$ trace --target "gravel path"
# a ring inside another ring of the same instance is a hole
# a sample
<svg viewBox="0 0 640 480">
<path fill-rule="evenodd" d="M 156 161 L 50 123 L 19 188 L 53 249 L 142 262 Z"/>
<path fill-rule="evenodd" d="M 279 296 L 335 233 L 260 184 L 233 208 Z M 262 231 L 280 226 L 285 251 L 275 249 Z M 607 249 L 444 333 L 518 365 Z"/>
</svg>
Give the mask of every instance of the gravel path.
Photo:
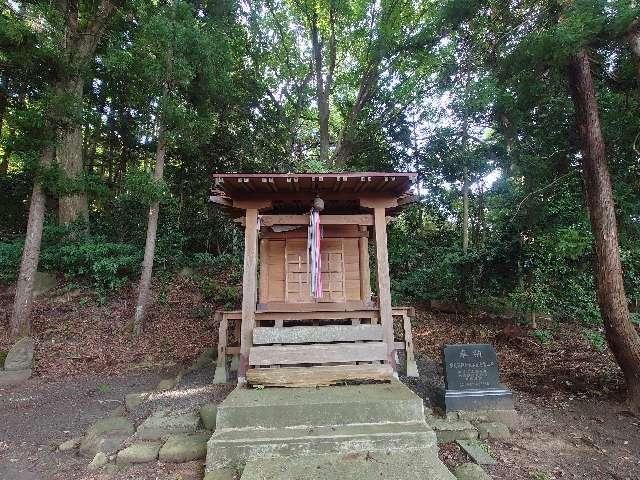
<svg viewBox="0 0 640 480">
<path fill-rule="evenodd" d="M 222 384 L 212 384 L 215 368 L 201 368 L 184 374 L 175 388 L 165 392 L 152 393 L 145 402 L 133 409 L 128 416 L 137 424 L 157 410 L 166 409 L 177 412 L 188 411 L 198 411 L 200 407 L 208 403 L 220 403 L 234 387 L 234 385 Z"/>
<path fill-rule="evenodd" d="M 122 403 L 123 396 L 128 393 L 153 388 L 161 378 L 155 373 L 112 377 L 86 376 L 63 379 L 57 382 L 45 382 L 38 378 L 32 379 L 21 385 L 0 390 L 0 480 L 68 480 L 85 478 L 87 459 L 57 452 L 55 448 L 63 441 L 82 434 L 91 423 L 106 416 Z"/>
</svg>

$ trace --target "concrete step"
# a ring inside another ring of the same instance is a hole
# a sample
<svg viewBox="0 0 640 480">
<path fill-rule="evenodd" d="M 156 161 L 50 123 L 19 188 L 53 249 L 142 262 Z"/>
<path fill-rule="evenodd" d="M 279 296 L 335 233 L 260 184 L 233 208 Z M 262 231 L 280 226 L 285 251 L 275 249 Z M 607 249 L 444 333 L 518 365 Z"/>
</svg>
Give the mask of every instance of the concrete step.
<svg viewBox="0 0 640 480">
<path fill-rule="evenodd" d="M 277 458 L 261 459 L 248 462 L 241 476 L 241 480 L 342 480 L 346 479 L 359 480 L 382 479 L 405 480 L 455 480 L 454 476 L 431 450 L 423 449 L 409 452 L 373 453 L 318 455 L 294 458 Z"/>
<path fill-rule="evenodd" d="M 239 428 L 281 428 L 301 426 L 334 426 L 354 424 L 400 422 L 424 422 L 424 410 L 422 400 L 400 382 L 395 381 L 387 384 L 357 385 L 311 388 L 279 388 L 253 389 L 239 388 L 233 391 L 218 407 L 216 427 L 222 429 Z"/>
<path fill-rule="evenodd" d="M 208 442 L 207 463 L 207 471 L 227 468 L 260 458 L 285 457 L 294 457 L 310 455 L 362 453 L 370 452 L 410 452 L 414 450 L 437 452 L 436 437 L 432 429 L 422 421 L 413 423 L 398 423 L 298 428 L 224 430 L 218 429 Z"/>
</svg>

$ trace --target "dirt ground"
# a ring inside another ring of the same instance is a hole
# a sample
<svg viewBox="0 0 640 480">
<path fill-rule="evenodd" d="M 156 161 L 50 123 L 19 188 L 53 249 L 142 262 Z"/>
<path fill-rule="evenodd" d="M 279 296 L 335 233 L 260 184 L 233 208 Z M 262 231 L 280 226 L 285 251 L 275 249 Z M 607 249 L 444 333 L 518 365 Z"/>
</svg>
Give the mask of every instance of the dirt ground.
<svg viewBox="0 0 640 480">
<path fill-rule="evenodd" d="M 147 373 L 110 377 L 85 375 L 76 377 L 68 377 L 56 382 L 44 381 L 35 377 L 22 385 L 0 390 L 0 479 L 7 480 L 199 480 L 203 477 L 203 462 L 192 462 L 184 464 L 163 464 L 155 463 L 132 467 L 113 475 L 92 472 L 86 468 L 90 460 L 70 453 L 61 453 L 56 451 L 57 446 L 64 441 L 83 434 L 90 424 L 109 415 L 122 401 L 125 394 L 152 389 L 166 372 Z"/>
<path fill-rule="evenodd" d="M 191 280 L 182 278 L 163 288 L 162 301 L 155 301 L 143 339 L 132 338 L 130 331 L 135 287 L 128 285 L 101 305 L 90 291 L 59 288 L 37 299 L 34 312 L 34 336 L 36 344 L 35 377 L 20 386 L 0 390 L 0 480 L 170 480 L 202 479 L 202 465 L 198 462 L 182 465 L 154 464 L 132 468 L 109 477 L 92 473 L 85 468 L 89 460 L 54 451 L 59 443 L 83 432 L 89 424 L 111 412 L 127 393 L 142 391 L 156 384 L 162 376 L 192 361 L 202 351 L 216 344 L 217 330 L 212 313 L 216 305 L 204 305 Z M 429 400 L 437 411 L 442 391 L 441 347 L 447 343 L 490 343 L 496 347 L 503 382 L 514 391 L 516 405 L 522 423 L 509 441 L 489 443 L 499 463 L 487 469 L 495 479 L 549 480 L 553 479 L 640 480 L 640 419 L 627 412 L 621 400 L 624 394 L 620 372 L 608 350 L 598 351 L 586 340 L 579 325 L 550 323 L 537 326 L 549 332 L 551 340 L 541 344 L 528 328 L 517 325 L 513 320 L 480 314 L 442 314 L 419 308 L 413 323 L 414 340 L 424 384 L 412 386 Z M 0 286 L 0 350 L 8 348 L 7 330 L 13 289 Z M 455 445 L 445 445 L 440 455 L 449 466 L 466 459 Z"/>
</svg>

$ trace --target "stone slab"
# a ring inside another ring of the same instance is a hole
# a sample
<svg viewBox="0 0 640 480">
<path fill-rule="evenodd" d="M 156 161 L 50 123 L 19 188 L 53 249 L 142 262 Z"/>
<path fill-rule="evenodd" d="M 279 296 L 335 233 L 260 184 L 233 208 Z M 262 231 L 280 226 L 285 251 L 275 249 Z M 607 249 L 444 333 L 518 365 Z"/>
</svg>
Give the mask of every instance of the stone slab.
<svg viewBox="0 0 640 480">
<path fill-rule="evenodd" d="M 97 452 L 94 456 L 92 460 L 89 464 L 87 468 L 91 470 L 97 470 L 99 469 L 108 463 L 108 459 L 105 453 L 101 452 Z"/>
<path fill-rule="evenodd" d="M 458 420 L 434 417 L 429 417 L 428 422 L 430 426 L 434 429 L 439 444 L 444 443 L 454 442 L 457 440 L 474 439 L 478 439 L 478 430 L 469 422 L 465 420 Z"/>
<path fill-rule="evenodd" d="M 491 456 L 484 447 L 486 445 L 476 440 L 459 440 L 456 442 L 477 464 L 484 465 L 493 465 L 497 463 L 496 459 Z"/>
<path fill-rule="evenodd" d="M 126 409 L 130 411 L 145 402 L 150 396 L 150 392 L 142 392 L 140 393 L 133 393 L 125 395 L 125 403 Z"/>
<path fill-rule="evenodd" d="M 82 437 L 75 437 L 61 443 L 58 447 L 58 451 L 63 452 L 73 451 L 74 450 L 79 447 L 80 443 L 81 443 Z"/>
<path fill-rule="evenodd" d="M 511 409 L 505 410 L 484 410 L 468 411 L 460 410 L 451 412 L 447 412 L 447 418 L 451 418 L 467 420 L 475 424 L 479 423 L 498 422 L 505 424 L 511 429 L 516 427 L 519 419 L 518 414 L 515 410 Z"/>
<path fill-rule="evenodd" d="M 390 453 L 380 452 L 343 453 L 330 455 L 318 455 L 293 458 L 277 458 L 261 459 L 248 462 L 241 476 L 241 480 L 262 480 L 266 479 L 275 480 L 342 480 L 346 479 L 355 480 L 383 479 L 406 480 L 456 480 L 432 451 L 426 449 L 409 452 L 394 452 Z"/>
<path fill-rule="evenodd" d="M 98 421 L 89 427 L 79 446 L 80 453 L 86 456 L 93 457 L 96 453 L 101 452 L 107 454 L 113 453 L 119 449 L 123 442 L 127 440 L 134 432 L 134 427 L 132 422 L 124 417 L 108 417 Z"/>
<path fill-rule="evenodd" d="M 223 366 L 216 366 L 215 370 L 214 371 L 214 378 L 212 382 L 214 384 L 225 384 L 229 382 L 227 369 L 226 364 Z"/>
<path fill-rule="evenodd" d="M 25 369 L 27 370 L 1 371 L 0 372 L 0 386 L 8 386 L 17 385 L 22 383 L 30 378 L 32 374 L 32 369 Z"/>
<path fill-rule="evenodd" d="M 500 440 L 504 440 L 509 439 L 511 435 L 509 429 L 505 424 L 497 422 L 489 422 L 485 423 L 480 423 L 477 425 L 478 435 L 480 439 L 487 439 L 487 438 Z"/>
<path fill-rule="evenodd" d="M 207 433 L 205 434 L 181 435 L 176 435 L 170 436 L 160 450 L 159 455 L 159 460 L 165 462 L 178 463 L 182 463 L 194 460 L 205 459 L 207 452 L 207 442 L 212 435 Z"/>
<path fill-rule="evenodd" d="M 243 429 L 217 430 L 208 442 L 207 470 L 212 470 L 229 468 L 252 459 L 268 457 L 296 457 L 300 456 L 352 452 L 380 452 L 407 451 L 419 449 L 429 449 L 436 452 L 436 436 L 429 426 L 423 423 L 396 423 L 336 426 L 307 427 L 272 429 Z"/>
<path fill-rule="evenodd" d="M 136 434 L 137 438 L 145 440 L 155 440 L 164 439 L 172 435 L 192 433 L 196 431 L 200 422 L 200 418 L 198 414 L 192 411 L 172 411 L 167 409 L 163 409 L 157 411 L 145 420 L 138 428 Z"/>
<path fill-rule="evenodd" d="M 454 470 L 454 474 L 457 480 L 491 480 L 491 478 L 483 469 L 480 465 L 473 463 L 465 463 L 457 466 Z"/>
<path fill-rule="evenodd" d="M 205 473 L 203 480 L 237 480 L 239 477 L 237 470 L 234 468 L 229 468 L 227 469 L 222 469 L 206 472 Z"/>
<path fill-rule="evenodd" d="M 172 389 L 176 386 L 177 382 L 177 379 L 173 378 L 169 378 L 171 379 L 164 379 L 159 382 L 156 388 L 156 391 L 160 392 L 167 391 Z"/>
<path fill-rule="evenodd" d="M 34 351 L 34 340 L 30 337 L 23 337 L 16 342 L 10 349 L 7 354 L 4 363 L 4 371 L 16 371 L 29 370 L 32 368 Z"/>
<path fill-rule="evenodd" d="M 490 344 L 458 344 L 454 345 L 445 345 L 443 349 L 446 390 L 481 390 L 500 387 L 499 380 L 497 360 L 495 349 Z"/>
<path fill-rule="evenodd" d="M 202 423 L 205 429 L 212 431 L 214 431 L 216 427 L 217 408 L 217 404 L 212 403 L 204 405 L 200 409 L 200 415 Z"/>
<path fill-rule="evenodd" d="M 480 410 L 513 410 L 514 406 L 512 392 L 506 389 L 501 388 L 497 389 L 473 390 L 462 391 L 452 390 L 445 390 L 445 407 L 447 412 L 463 410 L 469 411 Z"/>
<path fill-rule="evenodd" d="M 424 409 L 422 399 L 400 382 L 393 382 L 389 384 L 357 385 L 291 389 L 283 388 L 253 389 L 237 388 L 218 406 L 217 428 L 279 428 L 301 426 L 324 426 L 375 423 L 400 422 L 424 422 Z"/>
<path fill-rule="evenodd" d="M 46 272 L 36 272 L 34 276 L 33 296 L 35 297 L 40 295 L 56 287 L 57 283 L 57 278 L 55 274 Z"/>
<path fill-rule="evenodd" d="M 133 444 L 117 453 L 116 463 L 119 465 L 128 464 L 147 463 L 153 461 L 157 458 L 161 446 L 160 443 L 144 442 L 139 442 Z"/>
</svg>

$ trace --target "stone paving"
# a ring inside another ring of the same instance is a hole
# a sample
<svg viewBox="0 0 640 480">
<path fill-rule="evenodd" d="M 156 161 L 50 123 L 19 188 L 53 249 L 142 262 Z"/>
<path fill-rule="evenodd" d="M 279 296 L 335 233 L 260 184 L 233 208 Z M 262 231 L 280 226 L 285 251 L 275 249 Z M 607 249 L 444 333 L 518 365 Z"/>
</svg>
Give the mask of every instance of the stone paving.
<svg viewBox="0 0 640 480">
<path fill-rule="evenodd" d="M 416 442 L 427 433 L 410 431 L 417 415 L 422 418 L 422 406 L 413 406 L 414 398 L 397 394 L 392 386 L 375 387 L 363 385 L 353 387 L 353 392 L 363 390 L 355 396 L 357 402 L 339 396 L 343 390 L 337 389 L 333 407 L 327 408 L 324 390 L 310 391 L 310 406 L 305 403 L 299 389 L 244 390 L 244 396 L 256 405 L 263 404 L 269 414 L 260 413 L 261 421 L 272 422 L 262 428 L 272 428 L 273 440 L 267 435 L 258 448 L 279 450 L 283 437 L 293 439 L 293 450 L 300 449 L 296 457 L 281 456 L 249 461 L 245 466 L 219 464 L 220 469 L 206 473 L 205 480 L 232 480 L 244 468 L 241 479 L 250 480 L 259 478 L 290 479 L 367 478 L 382 471 L 376 460 L 383 454 L 385 467 L 398 479 L 398 473 L 406 472 L 407 478 L 475 480 L 491 479 L 479 464 L 488 464 L 494 461 L 482 439 L 507 439 L 517 420 L 515 412 L 457 412 L 437 417 L 427 407 L 426 426 L 434 440 Z M 111 416 L 98 421 L 89 427 L 84 436 L 67 440 L 57 448 L 62 452 L 77 452 L 89 459 L 88 469 L 108 473 L 120 471 L 129 465 L 157 461 L 179 463 L 206 459 L 207 443 L 216 429 L 216 422 L 223 422 L 222 427 L 251 419 L 251 408 L 228 395 L 233 389 L 233 385 L 214 385 L 213 351 L 200 356 L 192 367 L 174 378 L 165 379 L 152 391 L 129 394 Z M 401 426 L 397 434 L 390 430 L 383 434 L 407 443 L 402 435 L 415 435 L 408 450 L 404 454 L 400 442 L 397 450 L 386 452 L 371 450 L 364 459 L 349 450 L 367 444 L 374 445 L 381 433 L 355 430 L 349 425 L 338 425 L 334 422 L 349 416 L 355 422 L 367 422 L 383 413 L 394 416 L 388 420 Z M 456 442 L 476 463 L 458 465 L 451 474 L 433 455 L 436 438 L 438 444 Z M 415 391 L 434 384 L 422 377 L 410 385 Z M 346 429 L 342 440 L 331 446 L 333 436 L 338 435 L 336 428 Z M 298 434 L 291 422 L 298 425 L 306 419 L 307 430 Z M 323 417 L 335 431 L 323 434 Z M 315 446 L 305 455 L 300 445 L 308 445 L 311 440 Z M 226 410 L 221 413 L 219 403 L 227 397 Z M 235 426 L 241 436 L 231 442 L 244 441 L 239 426 Z M 250 440 L 252 433 L 246 439 L 248 447 L 255 440 Z M 396 402 L 394 408 L 388 408 L 387 402 Z M 424 454 L 417 455 L 422 447 Z"/>
<path fill-rule="evenodd" d="M 91 425 L 83 436 L 65 441 L 57 448 L 61 452 L 76 452 L 90 459 L 87 469 L 107 472 L 116 471 L 132 464 L 152 462 L 158 460 L 165 462 L 180 463 L 205 459 L 207 442 L 215 428 L 217 407 L 216 402 L 226 397 L 233 386 L 211 384 L 214 369 L 212 351 L 208 351 L 196 360 L 193 366 L 176 377 L 162 380 L 154 391 L 130 394 L 125 397 L 122 405 L 117 407 L 109 417 L 99 420 Z"/>
</svg>

